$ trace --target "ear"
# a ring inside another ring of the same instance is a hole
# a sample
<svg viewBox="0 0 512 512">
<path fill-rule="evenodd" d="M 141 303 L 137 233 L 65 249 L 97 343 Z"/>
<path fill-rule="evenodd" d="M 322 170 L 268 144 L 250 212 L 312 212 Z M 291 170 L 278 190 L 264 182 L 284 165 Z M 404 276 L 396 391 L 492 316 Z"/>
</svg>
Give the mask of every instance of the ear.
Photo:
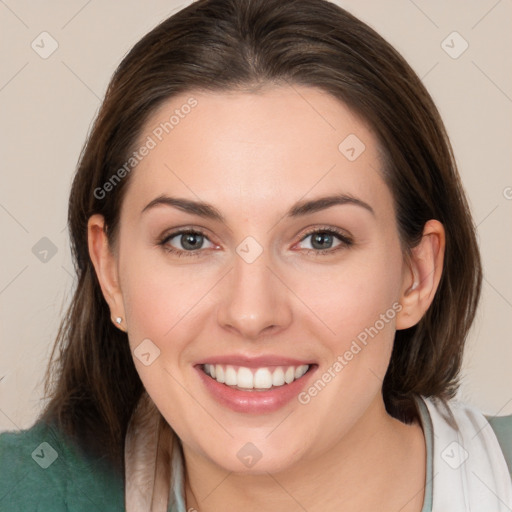
<svg viewBox="0 0 512 512">
<path fill-rule="evenodd" d="M 112 321 L 115 325 L 123 330 L 122 326 L 125 322 L 124 305 L 120 288 L 117 264 L 117 259 L 109 244 L 106 232 L 104 219 L 102 215 L 96 214 L 90 217 L 88 221 L 88 245 L 90 257 L 92 262 L 104 297 L 110 308 Z M 120 316 L 122 320 L 120 325 L 115 319 Z"/>
<path fill-rule="evenodd" d="M 443 226 L 438 220 L 429 220 L 424 227 L 422 238 L 419 244 L 411 250 L 411 254 L 407 262 L 407 267 L 404 272 L 403 284 L 401 294 L 400 303 L 403 309 L 397 314 L 396 329 L 405 329 L 413 326 L 419 322 L 432 303 L 442 275 L 445 247 L 445 231 Z"/>
</svg>

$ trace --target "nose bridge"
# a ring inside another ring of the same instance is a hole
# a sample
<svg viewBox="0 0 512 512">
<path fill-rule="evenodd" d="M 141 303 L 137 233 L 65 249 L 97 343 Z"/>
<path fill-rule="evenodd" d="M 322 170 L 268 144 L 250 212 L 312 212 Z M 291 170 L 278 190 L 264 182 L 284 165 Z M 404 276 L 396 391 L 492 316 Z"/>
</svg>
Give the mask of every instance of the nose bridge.
<svg viewBox="0 0 512 512">
<path fill-rule="evenodd" d="M 237 330 L 238 334 L 246 338 L 256 339 L 264 330 L 267 334 L 271 327 L 275 330 L 285 328 L 291 320 L 291 312 L 282 283 L 273 274 L 269 267 L 271 263 L 268 252 L 261 247 L 252 237 L 248 237 L 238 245 L 226 290 L 218 314 L 218 321 L 223 327 Z"/>
</svg>

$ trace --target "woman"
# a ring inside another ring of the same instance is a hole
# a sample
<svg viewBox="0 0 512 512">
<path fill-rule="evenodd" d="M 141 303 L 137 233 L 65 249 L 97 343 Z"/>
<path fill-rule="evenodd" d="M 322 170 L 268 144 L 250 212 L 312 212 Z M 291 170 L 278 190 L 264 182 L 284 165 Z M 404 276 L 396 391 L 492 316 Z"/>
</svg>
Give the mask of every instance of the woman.
<svg viewBox="0 0 512 512">
<path fill-rule="evenodd" d="M 137 44 L 118 67 L 80 160 L 69 201 L 69 222 L 78 279 L 75 295 L 58 337 L 57 369 L 48 372 L 49 404 L 31 430 L 1 436 L 0 506 L 8 510 L 230 510 L 398 510 L 405 511 L 508 510 L 512 505 L 512 417 L 487 419 L 477 410 L 454 401 L 465 338 L 474 317 L 480 292 L 481 268 L 473 224 L 445 130 L 429 94 L 404 60 L 373 30 L 337 6 L 322 0 L 199 0 L 162 23 Z"/>
</svg>

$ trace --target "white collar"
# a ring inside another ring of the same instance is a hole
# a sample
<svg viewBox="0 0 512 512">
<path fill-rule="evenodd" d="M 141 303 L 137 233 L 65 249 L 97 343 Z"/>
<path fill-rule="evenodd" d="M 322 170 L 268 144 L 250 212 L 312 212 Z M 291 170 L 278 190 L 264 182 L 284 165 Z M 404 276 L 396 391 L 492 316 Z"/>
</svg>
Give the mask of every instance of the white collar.
<svg viewBox="0 0 512 512">
<path fill-rule="evenodd" d="M 473 407 L 451 399 L 446 406 L 439 399 L 420 397 L 427 407 L 432 425 L 433 436 L 432 451 L 432 485 L 433 489 L 432 512 L 461 512 L 476 511 L 503 512 L 512 510 L 512 483 L 504 455 L 492 427 L 483 414 Z"/>
</svg>

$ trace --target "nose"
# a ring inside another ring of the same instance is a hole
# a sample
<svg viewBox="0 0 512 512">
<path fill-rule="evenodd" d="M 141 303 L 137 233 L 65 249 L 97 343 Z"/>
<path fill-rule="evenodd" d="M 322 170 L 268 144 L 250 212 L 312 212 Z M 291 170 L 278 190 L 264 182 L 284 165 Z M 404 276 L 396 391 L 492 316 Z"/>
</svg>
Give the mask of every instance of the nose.
<svg viewBox="0 0 512 512">
<path fill-rule="evenodd" d="M 266 251 L 261 254 L 254 262 L 249 263 L 239 256 L 235 254 L 234 267 L 225 278 L 224 291 L 217 315 L 217 319 L 222 328 L 229 330 L 246 339 L 255 341 L 265 335 L 274 334 L 287 328 L 292 320 L 292 311 L 290 306 L 288 289 L 276 275 L 277 272 L 270 267 Z"/>
</svg>

